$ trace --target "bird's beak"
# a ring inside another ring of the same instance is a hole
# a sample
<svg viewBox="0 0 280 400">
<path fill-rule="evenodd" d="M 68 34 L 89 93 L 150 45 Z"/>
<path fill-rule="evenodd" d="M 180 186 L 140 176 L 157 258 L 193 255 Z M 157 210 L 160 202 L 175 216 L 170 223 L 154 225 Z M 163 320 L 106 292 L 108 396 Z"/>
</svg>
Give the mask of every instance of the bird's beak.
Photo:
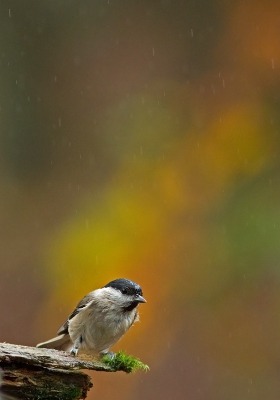
<svg viewBox="0 0 280 400">
<path fill-rule="evenodd" d="M 139 295 L 137 295 L 136 298 L 137 302 L 142 303 L 146 303 L 146 302 L 145 298 Z"/>
</svg>

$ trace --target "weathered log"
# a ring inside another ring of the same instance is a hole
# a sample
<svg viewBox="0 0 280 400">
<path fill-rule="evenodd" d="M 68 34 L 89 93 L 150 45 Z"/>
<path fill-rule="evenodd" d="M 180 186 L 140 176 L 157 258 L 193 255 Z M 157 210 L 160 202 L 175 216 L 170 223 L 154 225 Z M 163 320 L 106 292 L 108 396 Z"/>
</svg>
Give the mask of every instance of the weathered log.
<svg viewBox="0 0 280 400">
<path fill-rule="evenodd" d="M 22 400 L 29 399 L 39 399 L 68 400 L 85 399 L 88 391 L 93 386 L 89 376 L 79 370 L 84 369 L 111 372 L 115 371 L 108 366 L 90 356 L 84 355 L 73 357 L 68 353 L 61 351 L 23 346 L 4 343 L 0 343 L 0 367 L 3 371 L 2 392 Z"/>
</svg>

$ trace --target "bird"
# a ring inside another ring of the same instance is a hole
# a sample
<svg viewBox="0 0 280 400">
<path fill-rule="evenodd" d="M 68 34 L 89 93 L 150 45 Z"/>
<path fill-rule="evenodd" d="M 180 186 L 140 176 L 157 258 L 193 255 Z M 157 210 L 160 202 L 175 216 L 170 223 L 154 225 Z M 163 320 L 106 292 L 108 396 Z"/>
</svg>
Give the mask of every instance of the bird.
<svg viewBox="0 0 280 400">
<path fill-rule="evenodd" d="M 111 281 L 101 288 L 92 291 L 82 298 L 64 324 L 57 330 L 57 336 L 45 342 L 36 345 L 40 348 L 48 348 L 60 350 L 69 351 L 71 355 L 76 356 L 83 353 L 101 356 L 108 355 L 111 359 L 115 355 L 109 349 L 119 341 L 135 322 L 139 321 L 138 307 L 140 303 L 146 303 L 141 287 L 136 283 L 131 280 L 125 278 L 121 278 Z"/>
</svg>

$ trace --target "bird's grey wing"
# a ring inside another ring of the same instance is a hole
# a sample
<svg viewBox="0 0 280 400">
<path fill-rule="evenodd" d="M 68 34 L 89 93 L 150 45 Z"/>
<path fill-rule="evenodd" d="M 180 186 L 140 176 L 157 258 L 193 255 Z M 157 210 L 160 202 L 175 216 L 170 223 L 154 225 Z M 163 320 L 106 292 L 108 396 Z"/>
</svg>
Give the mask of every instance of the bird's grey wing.
<svg viewBox="0 0 280 400">
<path fill-rule="evenodd" d="M 94 292 L 91 292 L 85 296 L 78 304 L 74 310 L 69 316 L 68 318 L 62 326 L 58 329 L 57 334 L 58 335 L 64 334 L 64 333 L 68 334 L 68 330 L 69 320 L 70 320 L 75 316 L 82 310 L 90 304 L 93 300 L 93 296 L 92 293 Z"/>
</svg>

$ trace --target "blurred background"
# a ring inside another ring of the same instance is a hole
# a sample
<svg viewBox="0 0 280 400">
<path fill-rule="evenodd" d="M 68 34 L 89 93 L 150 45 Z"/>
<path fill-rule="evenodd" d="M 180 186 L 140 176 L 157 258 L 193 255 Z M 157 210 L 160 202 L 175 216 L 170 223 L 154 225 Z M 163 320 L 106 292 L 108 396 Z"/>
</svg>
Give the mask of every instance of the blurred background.
<svg viewBox="0 0 280 400">
<path fill-rule="evenodd" d="M 1 307 L 0 340 L 32 346 L 53 336 L 83 295 L 115 278 L 126 277 L 139 283 L 148 302 L 140 308 L 141 319 L 113 350 L 124 350 L 150 365 L 150 372 L 132 375 L 92 373 L 93 387 L 88 398 L 135 400 L 145 399 L 212 400 L 279 399 L 280 381 L 280 12 L 280 1 L 162 0 L 94 0 L 72 1 L 2 0 L 0 4 L 0 241 L 0 301 Z"/>
</svg>

